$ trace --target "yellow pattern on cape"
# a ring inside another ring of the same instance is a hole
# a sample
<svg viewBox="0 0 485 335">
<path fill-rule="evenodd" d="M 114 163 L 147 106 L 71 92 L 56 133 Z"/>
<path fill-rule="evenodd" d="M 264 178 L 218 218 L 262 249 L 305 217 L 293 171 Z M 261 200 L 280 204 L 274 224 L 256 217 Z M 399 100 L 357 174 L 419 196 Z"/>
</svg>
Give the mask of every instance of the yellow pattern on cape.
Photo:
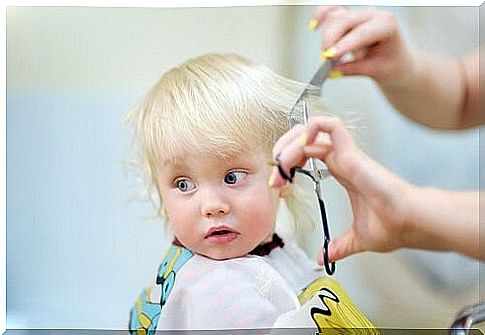
<svg viewBox="0 0 485 335">
<path fill-rule="evenodd" d="M 328 333 L 328 327 L 335 330 L 330 334 L 341 334 L 378 335 L 379 331 L 360 311 L 336 281 L 328 277 L 321 277 L 316 279 L 304 288 L 299 296 L 300 305 L 304 304 L 316 295 L 318 295 L 319 299 L 326 309 L 316 308 L 312 308 L 312 317 L 320 333 L 325 329 L 325 334 Z"/>
</svg>

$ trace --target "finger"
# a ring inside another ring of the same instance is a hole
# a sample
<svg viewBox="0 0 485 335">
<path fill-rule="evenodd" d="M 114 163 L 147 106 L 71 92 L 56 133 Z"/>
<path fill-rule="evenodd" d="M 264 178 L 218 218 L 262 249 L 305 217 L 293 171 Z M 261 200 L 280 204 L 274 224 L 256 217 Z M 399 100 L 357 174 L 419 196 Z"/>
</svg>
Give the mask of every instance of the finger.
<svg viewBox="0 0 485 335">
<path fill-rule="evenodd" d="M 280 166 L 288 176 L 291 168 L 296 167 L 303 167 L 309 157 L 323 157 L 326 151 L 328 151 L 331 146 L 331 141 L 328 134 L 320 133 L 321 134 L 315 133 L 309 138 L 306 130 L 308 128 L 303 126 L 280 141 L 275 147 L 275 151 L 279 149 L 282 145 L 286 144 L 279 153 L 279 162 Z M 279 187 L 286 184 L 286 179 L 282 176 L 277 167 L 275 167 L 269 182 L 270 186 L 275 187 Z M 305 148 L 309 147 L 310 155 L 306 153 Z M 312 153 L 317 150 L 316 154 Z"/>
<path fill-rule="evenodd" d="M 312 142 L 316 137 L 319 132 L 324 132 L 328 134 L 335 150 L 345 150 L 352 149 L 355 145 L 351 136 L 340 119 L 336 117 L 324 116 L 320 116 L 318 117 L 312 117 L 309 119 L 307 127 L 308 143 L 312 143 Z"/>
<path fill-rule="evenodd" d="M 359 252 L 364 250 L 348 247 L 356 244 L 353 241 L 352 233 L 349 229 L 349 231 L 342 235 L 338 236 L 330 241 L 328 252 L 329 262 L 335 262 L 345 258 Z M 317 256 L 317 263 L 321 266 L 324 264 L 323 247 L 320 247 Z"/>
<path fill-rule="evenodd" d="M 353 229 L 349 228 L 344 234 L 338 236 L 331 240 L 329 247 L 329 259 L 332 261 L 336 261 L 346 257 L 352 254 L 352 248 L 348 245 L 352 246 L 356 244 L 350 241 L 357 240 Z M 354 219 L 359 216 L 359 211 L 357 198 L 359 196 L 351 190 L 347 189 L 352 211 Z"/>
<path fill-rule="evenodd" d="M 321 116 L 319 117 L 311 117 L 306 128 L 295 131 L 299 136 L 294 134 L 290 135 L 275 146 L 277 150 L 284 144 L 291 140 L 293 140 L 280 150 L 280 165 L 283 170 L 288 171 L 293 167 L 304 165 L 308 157 L 317 157 L 324 158 L 329 149 L 341 152 L 348 150 L 350 153 L 354 146 L 352 138 L 343 125 L 342 121 L 337 117 Z M 279 187 L 285 185 L 286 181 L 275 168 L 271 177 L 269 184 L 274 187 Z M 319 149 L 314 143 L 317 137 L 320 132 L 326 132 L 329 136 L 329 140 L 332 144 L 332 146 L 325 144 Z M 321 150 L 318 156 L 311 156 L 307 153 L 316 154 L 313 150 Z M 302 143 L 302 137 L 306 136 L 305 142 L 306 144 Z M 303 149 L 309 144 L 308 152 Z M 333 167 L 329 166 L 330 170 Z"/>
<path fill-rule="evenodd" d="M 327 133 L 319 132 L 313 142 L 314 143 L 309 143 L 309 145 L 325 145 L 331 143 L 330 137 Z"/>
<path fill-rule="evenodd" d="M 342 72 L 346 75 L 364 75 L 372 77 L 376 76 L 380 68 L 377 60 L 373 59 L 364 59 L 346 63 L 338 64 L 334 69 Z"/>
<path fill-rule="evenodd" d="M 329 245 L 329 261 L 334 262 L 342 259 L 352 255 L 359 252 L 364 251 L 359 245 L 355 237 L 353 230 L 349 229 L 347 232 L 342 235 L 337 236 L 336 238 L 332 239 Z"/>
<path fill-rule="evenodd" d="M 323 247 L 320 247 L 317 255 L 317 264 L 321 266 L 322 266 L 324 262 L 323 257 Z"/>
<path fill-rule="evenodd" d="M 332 150 L 332 143 L 329 139 L 328 141 L 316 144 L 308 145 L 303 147 L 303 151 L 306 157 L 314 157 L 319 159 L 323 161 L 325 161 L 327 156 Z"/>
<path fill-rule="evenodd" d="M 296 131 L 291 137 L 285 138 L 286 145 L 280 152 L 280 159 L 281 167 L 286 170 L 296 166 L 301 167 L 305 164 L 306 160 L 311 157 L 304 152 L 307 147 L 310 151 L 315 150 L 320 150 L 327 151 L 330 146 L 331 148 L 331 140 L 328 134 L 321 132 L 308 132 L 309 126 L 308 126 L 303 126 Z M 311 156 L 312 157 L 318 157 L 316 156 Z"/>
<path fill-rule="evenodd" d="M 356 50 L 352 45 L 348 45 L 346 50 L 340 45 L 339 41 L 346 35 L 352 34 L 354 29 L 366 21 L 371 19 L 374 14 L 372 11 L 367 11 L 364 10 L 360 11 L 352 11 L 340 12 L 334 11 L 330 14 L 328 19 L 323 26 L 324 30 L 324 36 L 322 46 L 322 50 L 326 50 L 331 47 L 336 47 L 335 55 L 331 58 L 338 58 L 345 53 Z"/>
<path fill-rule="evenodd" d="M 320 159 L 326 164 L 331 174 L 335 177 L 337 181 L 349 190 L 355 188 L 356 179 L 358 180 L 363 171 L 368 165 L 367 160 L 367 156 L 361 152 L 354 142 L 352 137 L 340 119 L 336 117 L 320 116 L 322 117 L 314 117 L 309 119 L 308 128 L 308 138 L 311 138 L 315 132 L 324 132 L 328 134 L 331 144 L 323 148 L 318 153 L 318 149 L 305 149 L 304 153 L 308 157 L 313 157 L 318 154 Z"/>
<path fill-rule="evenodd" d="M 285 146 L 279 154 L 279 162 L 281 167 L 288 176 L 291 168 L 296 166 L 303 167 L 309 157 L 316 157 L 321 159 L 331 150 L 332 144 L 329 135 L 321 132 L 309 140 L 304 131 L 307 128 L 303 128 L 299 130 L 300 136 L 293 136 L 293 141 Z M 285 185 L 287 181 L 281 174 L 278 167 L 274 167 L 268 183 L 272 187 L 280 187 Z M 307 142 L 312 141 L 312 142 L 306 145 L 302 141 L 302 139 Z M 305 134 L 305 138 L 301 136 Z"/>
<path fill-rule="evenodd" d="M 287 132 L 279 138 L 273 147 L 273 156 L 275 156 L 284 148 L 290 143 L 294 141 L 297 138 L 303 133 L 305 128 L 303 124 L 297 124 L 294 126 Z"/>
<path fill-rule="evenodd" d="M 369 48 L 365 47 L 366 48 L 359 49 L 352 51 L 352 62 L 359 61 L 363 59 L 367 56 Z"/>
<path fill-rule="evenodd" d="M 316 20 L 317 24 L 315 28 L 315 29 L 320 26 L 323 21 L 325 21 L 325 20 L 329 13 L 330 13 L 335 10 L 345 8 L 342 6 L 330 5 L 332 6 L 319 6 L 314 12 L 312 18 L 314 20 Z"/>
<path fill-rule="evenodd" d="M 350 75 L 363 74 L 367 75 L 367 72 L 363 73 L 361 67 L 362 62 L 361 61 L 365 60 L 367 61 L 366 57 L 368 56 L 369 48 L 364 48 L 362 49 L 355 50 L 350 53 L 346 53 L 350 57 L 347 59 L 341 58 L 339 62 L 335 65 L 334 70 L 339 71 L 344 75 Z M 368 69 L 368 65 L 366 63 L 364 68 Z M 376 60 L 372 59 L 373 63 Z"/>
<path fill-rule="evenodd" d="M 300 143 L 298 139 L 304 131 L 305 127 L 301 124 L 296 124 L 293 128 L 278 139 L 273 148 L 273 157 L 280 153 L 280 164 L 282 168 L 283 168 L 287 175 L 289 175 L 289 171 L 294 165 L 288 167 L 282 163 L 284 159 L 281 152 L 287 148 L 291 143 L 295 142 Z M 278 167 L 274 166 L 272 170 L 268 183 L 270 187 L 280 187 L 286 185 L 288 181 L 280 174 Z"/>
<path fill-rule="evenodd" d="M 290 143 L 280 152 L 279 161 L 281 168 L 285 171 L 290 171 L 291 168 L 296 167 L 302 167 L 305 163 L 307 159 L 303 149 L 307 140 L 305 132 L 301 136 L 297 137 Z"/>
<path fill-rule="evenodd" d="M 327 133 L 322 132 L 318 132 L 315 138 L 312 141 L 312 138 L 306 138 L 306 144 L 304 145 L 304 149 L 308 148 L 311 149 L 315 148 L 316 149 L 322 147 L 327 147 L 331 145 L 332 143 L 330 137 Z"/>
<path fill-rule="evenodd" d="M 335 57 L 349 51 L 363 49 L 385 41 L 391 37 L 395 33 L 395 29 L 389 24 L 384 24 L 379 20 L 380 16 L 375 16 L 365 21 L 356 26 L 348 33 L 343 36 L 334 46 L 337 51 Z"/>
</svg>

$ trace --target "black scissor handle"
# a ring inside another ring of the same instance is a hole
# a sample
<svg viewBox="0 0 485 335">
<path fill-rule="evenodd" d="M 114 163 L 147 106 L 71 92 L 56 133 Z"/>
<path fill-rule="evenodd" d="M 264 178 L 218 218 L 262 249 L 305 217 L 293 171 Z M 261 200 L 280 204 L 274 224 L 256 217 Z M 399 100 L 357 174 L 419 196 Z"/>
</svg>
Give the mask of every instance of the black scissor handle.
<svg viewBox="0 0 485 335">
<path fill-rule="evenodd" d="M 319 194 L 318 197 L 319 206 L 320 210 L 324 236 L 323 241 L 323 256 L 324 264 L 326 272 L 329 276 L 333 275 L 335 271 L 335 262 L 329 262 L 329 258 L 328 247 L 330 243 L 331 239 L 328 224 L 326 212 L 324 203 Z"/>
<path fill-rule="evenodd" d="M 277 166 L 279 173 L 285 180 L 290 182 L 291 184 L 293 181 L 293 179 L 295 174 L 296 168 L 294 167 L 290 169 L 289 174 L 289 175 L 285 172 L 281 165 L 280 158 L 281 152 L 275 156 L 275 161 L 278 163 Z"/>
<path fill-rule="evenodd" d="M 330 276 L 334 274 L 336 266 L 334 262 L 329 262 L 328 251 L 328 247 L 331 239 L 328 224 L 325 206 L 324 202 L 319 193 L 315 187 L 315 191 L 318 200 L 321 218 L 323 229 L 323 255 L 324 265 L 326 273 Z M 278 164 L 277 166 L 280 174 L 284 179 L 292 183 L 295 172 L 301 173 L 311 178 L 314 183 L 318 183 L 314 176 L 308 171 L 304 169 L 297 167 L 293 167 L 290 171 L 290 176 L 285 172 L 281 166 L 280 161 L 280 153 L 278 153 L 275 158 Z"/>
<path fill-rule="evenodd" d="M 328 247 L 330 240 L 325 238 L 324 240 L 323 247 L 323 251 L 324 265 L 326 273 L 330 276 L 334 274 L 336 266 L 335 267 L 335 262 L 329 262 L 328 251 Z"/>
</svg>

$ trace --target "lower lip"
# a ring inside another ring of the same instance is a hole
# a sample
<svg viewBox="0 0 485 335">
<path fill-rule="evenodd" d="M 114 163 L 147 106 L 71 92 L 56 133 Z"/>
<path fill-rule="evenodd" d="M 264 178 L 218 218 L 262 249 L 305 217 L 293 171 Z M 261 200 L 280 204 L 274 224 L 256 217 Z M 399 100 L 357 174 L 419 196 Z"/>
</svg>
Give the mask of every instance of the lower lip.
<svg viewBox="0 0 485 335">
<path fill-rule="evenodd" d="M 226 244 L 231 242 L 237 238 L 238 236 L 238 234 L 234 232 L 229 232 L 231 233 L 228 233 L 220 235 L 211 235 L 205 238 L 211 243 L 218 244 Z"/>
</svg>

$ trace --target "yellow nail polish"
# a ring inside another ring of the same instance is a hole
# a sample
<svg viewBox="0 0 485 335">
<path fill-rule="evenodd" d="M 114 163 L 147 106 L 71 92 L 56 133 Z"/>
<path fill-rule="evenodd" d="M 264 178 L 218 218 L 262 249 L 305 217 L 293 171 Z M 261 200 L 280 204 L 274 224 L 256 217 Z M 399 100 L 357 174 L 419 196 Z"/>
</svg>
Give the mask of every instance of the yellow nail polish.
<svg viewBox="0 0 485 335">
<path fill-rule="evenodd" d="M 306 133 L 304 133 L 300 135 L 298 139 L 298 143 L 302 146 L 306 145 L 308 137 Z"/>
<path fill-rule="evenodd" d="M 330 58 L 331 58 L 335 55 L 337 50 L 336 49 L 335 47 L 330 47 L 332 48 L 329 48 L 323 52 L 323 56 L 325 59 Z"/>
<path fill-rule="evenodd" d="M 323 62 L 327 59 L 325 55 L 325 51 L 321 50 L 323 51 L 320 51 L 320 53 L 319 58 L 321 62 Z"/>
<path fill-rule="evenodd" d="M 268 182 L 268 186 L 272 187 L 274 183 L 275 179 L 275 175 L 273 171 L 269 178 Z"/>
<path fill-rule="evenodd" d="M 318 21 L 315 19 L 311 19 L 308 23 L 308 29 L 311 31 L 315 31 L 316 28 L 318 24 Z"/>
<path fill-rule="evenodd" d="M 334 79 L 339 78 L 343 76 L 343 72 L 339 70 L 331 70 L 329 74 L 329 78 Z"/>
</svg>

